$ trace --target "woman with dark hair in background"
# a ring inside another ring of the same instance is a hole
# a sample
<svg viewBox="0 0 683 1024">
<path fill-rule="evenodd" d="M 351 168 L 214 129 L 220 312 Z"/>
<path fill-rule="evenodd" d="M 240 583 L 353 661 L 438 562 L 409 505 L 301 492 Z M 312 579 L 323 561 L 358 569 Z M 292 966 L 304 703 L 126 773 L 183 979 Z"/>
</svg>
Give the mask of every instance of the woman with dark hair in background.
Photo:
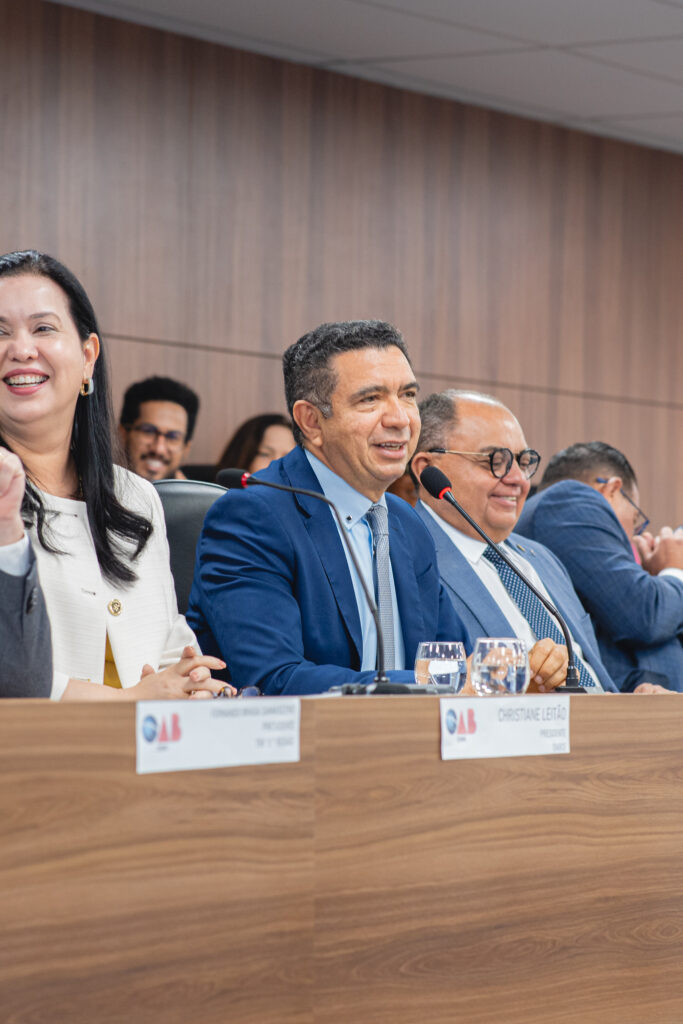
<svg viewBox="0 0 683 1024">
<path fill-rule="evenodd" d="M 221 690 L 222 684 L 210 678 L 210 670 L 223 668 L 223 662 L 196 654 L 194 635 L 177 611 L 162 512 L 158 497 L 150 483 L 113 464 L 111 403 L 106 362 L 94 310 L 80 282 L 59 261 L 33 250 L 0 256 L 0 444 L 20 457 L 27 473 L 22 513 L 33 546 L 53 632 L 53 699 L 138 699 L 179 698 Z"/>
<path fill-rule="evenodd" d="M 290 421 L 285 415 L 272 413 L 255 416 L 247 420 L 239 426 L 226 446 L 216 468 L 216 473 L 225 468 L 240 468 L 252 473 L 264 468 L 272 461 L 286 455 L 295 445 Z"/>
</svg>

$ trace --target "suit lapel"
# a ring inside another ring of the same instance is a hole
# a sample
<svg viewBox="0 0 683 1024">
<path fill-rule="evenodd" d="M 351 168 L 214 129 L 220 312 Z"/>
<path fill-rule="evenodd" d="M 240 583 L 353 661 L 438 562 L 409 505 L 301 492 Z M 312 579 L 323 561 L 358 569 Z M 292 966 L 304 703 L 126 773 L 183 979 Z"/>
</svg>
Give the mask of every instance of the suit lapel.
<svg viewBox="0 0 683 1024">
<path fill-rule="evenodd" d="M 430 514 L 422 509 L 418 503 L 417 510 L 428 529 L 435 543 L 440 576 L 457 610 L 459 603 L 466 607 L 477 622 L 483 636 L 505 636 L 512 635 L 512 627 L 470 564 L 457 547 L 438 525 Z"/>
<path fill-rule="evenodd" d="M 295 495 L 295 501 L 307 531 L 320 559 L 342 618 L 356 650 L 360 664 L 362 660 L 362 634 L 355 594 L 346 556 L 333 512 L 326 504 L 318 499 L 303 495 Z M 281 482 L 289 486 L 302 488 L 322 493 L 319 481 L 310 466 L 303 450 L 297 447 L 280 462 Z"/>
<path fill-rule="evenodd" d="M 392 510 L 388 500 L 389 516 L 389 532 L 390 554 L 399 615 L 404 642 L 404 651 L 409 652 L 417 649 L 418 643 L 425 639 L 424 621 L 420 596 L 411 548 L 403 526 Z"/>
<path fill-rule="evenodd" d="M 579 625 L 572 615 L 572 609 L 577 599 L 568 589 L 563 578 L 557 571 L 551 560 L 544 556 L 542 551 L 532 549 L 526 538 L 511 533 L 509 540 L 517 551 L 533 565 L 540 577 L 552 603 L 559 609 L 569 628 L 575 640 L 585 649 L 588 638 L 584 636 Z"/>
</svg>

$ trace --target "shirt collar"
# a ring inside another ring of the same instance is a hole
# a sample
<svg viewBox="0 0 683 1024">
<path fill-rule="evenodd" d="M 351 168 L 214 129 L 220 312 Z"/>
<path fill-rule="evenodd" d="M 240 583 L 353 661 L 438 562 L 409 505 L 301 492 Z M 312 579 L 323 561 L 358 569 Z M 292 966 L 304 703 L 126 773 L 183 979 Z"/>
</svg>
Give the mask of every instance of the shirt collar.
<svg viewBox="0 0 683 1024">
<path fill-rule="evenodd" d="M 465 534 L 440 517 L 429 505 L 421 501 L 422 506 L 434 519 L 440 527 L 447 535 L 471 565 L 476 565 L 482 558 L 487 545 L 483 540 L 473 538 Z"/>
<path fill-rule="evenodd" d="M 304 449 L 305 454 L 310 466 L 317 478 L 324 494 L 338 509 L 343 523 L 347 530 L 351 530 L 366 514 L 370 507 L 374 504 L 379 504 L 386 507 L 386 498 L 384 493 L 378 503 L 374 502 L 356 490 L 308 450 Z"/>
</svg>

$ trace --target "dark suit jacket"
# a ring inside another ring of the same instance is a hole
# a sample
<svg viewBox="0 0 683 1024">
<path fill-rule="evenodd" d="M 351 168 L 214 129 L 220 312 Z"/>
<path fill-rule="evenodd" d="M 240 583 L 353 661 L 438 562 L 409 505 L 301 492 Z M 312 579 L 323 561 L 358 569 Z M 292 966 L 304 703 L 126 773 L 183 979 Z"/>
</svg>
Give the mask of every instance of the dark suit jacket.
<svg viewBox="0 0 683 1024">
<path fill-rule="evenodd" d="M 513 634 L 513 629 L 501 610 L 466 558 L 424 508 L 418 503 L 417 510 L 435 542 L 440 575 L 448 595 L 471 636 L 508 636 Z M 566 620 L 573 637 L 581 647 L 585 659 L 591 666 L 605 691 L 613 691 L 617 689 L 600 657 L 597 641 L 590 617 L 582 605 L 564 568 L 548 549 L 513 532 L 507 539 L 534 567 L 555 605 Z"/>
<path fill-rule="evenodd" d="M 0 571 L 0 697 L 12 698 L 27 697 L 49 697 L 52 683 L 52 664 L 49 622 L 41 589 L 38 582 L 35 559 L 31 550 L 29 572 L 24 576 L 13 576 Z"/>
<path fill-rule="evenodd" d="M 537 494 L 527 502 L 517 527 L 518 532 L 548 546 L 565 565 L 577 592 L 592 618 L 604 663 L 620 689 L 629 690 L 643 680 L 662 683 L 671 689 L 683 691 L 683 582 L 671 576 L 653 577 L 635 561 L 629 540 L 606 499 L 592 487 L 574 480 L 560 482 Z"/>
<path fill-rule="evenodd" d="M 362 641 L 359 615 L 344 550 L 330 509 L 320 500 L 254 487 L 245 492 L 228 492 L 209 509 L 198 545 L 195 575 L 187 618 L 204 652 L 222 655 L 237 686 L 258 685 L 268 694 L 303 694 L 320 692 L 346 682 L 371 682 L 375 673 L 360 671 Z M 470 651 L 469 636 L 440 585 L 432 539 L 411 507 L 402 500 L 388 494 L 390 551 L 408 670 L 388 673 L 392 681 L 413 682 L 412 667 L 418 642 L 425 640 L 462 640 Z M 320 491 L 320 485 L 303 451 L 298 447 L 258 475 L 273 482 Z"/>
</svg>

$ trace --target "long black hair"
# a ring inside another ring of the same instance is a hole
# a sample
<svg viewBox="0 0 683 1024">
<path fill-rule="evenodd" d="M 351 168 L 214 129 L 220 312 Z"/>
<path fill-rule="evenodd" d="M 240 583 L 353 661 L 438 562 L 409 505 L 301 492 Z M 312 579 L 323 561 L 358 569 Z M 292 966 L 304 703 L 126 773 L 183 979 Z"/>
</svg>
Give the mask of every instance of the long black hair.
<svg viewBox="0 0 683 1024">
<path fill-rule="evenodd" d="M 0 277 L 29 274 L 49 278 L 66 294 L 72 319 L 82 342 L 95 333 L 100 340 L 100 352 L 93 371 L 94 392 L 87 396 L 79 395 L 75 409 L 71 441 L 71 450 L 81 487 L 97 557 L 103 575 L 112 582 L 127 584 L 135 581 L 137 577 L 125 558 L 119 539 L 131 541 L 136 545 L 135 558 L 141 552 L 152 533 L 152 524 L 148 519 L 124 507 L 115 494 L 112 441 L 113 420 L 107 363 L 101 336 L 92 305 L 81 283 L 66 267 L 51 256 L 32 250 L 9 253 L 0 257 Z M 27 527 L 35 523 L 39 541 L 46 550 L 56 551 L 49 539 L 43 501 L 39 491 L 27 474 L 26 488 L 22 508 L 22 516 Z M 0 444 L 9 449 L 9 445 L 0 433 Z"/>
</svg>

